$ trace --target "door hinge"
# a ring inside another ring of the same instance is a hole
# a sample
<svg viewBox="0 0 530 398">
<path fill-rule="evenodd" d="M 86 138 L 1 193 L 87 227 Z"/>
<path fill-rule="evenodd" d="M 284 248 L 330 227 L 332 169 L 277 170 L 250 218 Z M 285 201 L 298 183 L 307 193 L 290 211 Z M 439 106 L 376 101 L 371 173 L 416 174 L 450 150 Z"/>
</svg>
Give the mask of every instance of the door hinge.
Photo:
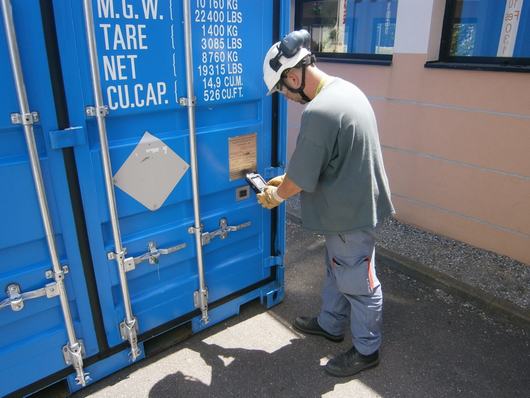
<svg viewBox="0 0 530 398">
<path fill-rule="evenodd" d="M 50 142 L 52 149 L 61 149 L 85 144 L 86 140 L 83 127 L 77 126 L 78 127 L 73 127 L 62 130 L 53 130 L 49 132 Z"/>
<path fill-rule="evenodd" d="M 282 301 L 285 295 L 285 291 L 283 286 L 278 286 L 265 293 L 266 304 L 267 308 L 270 308 L 275 305 Z"/>
<path fill-rule="evenodd" d="M 264 259 L 264 266 L 265 268 L 269 268 L 273 266 L 276 266 L 283 265 L 283 256 L 272 256 Z"/>
</svg>

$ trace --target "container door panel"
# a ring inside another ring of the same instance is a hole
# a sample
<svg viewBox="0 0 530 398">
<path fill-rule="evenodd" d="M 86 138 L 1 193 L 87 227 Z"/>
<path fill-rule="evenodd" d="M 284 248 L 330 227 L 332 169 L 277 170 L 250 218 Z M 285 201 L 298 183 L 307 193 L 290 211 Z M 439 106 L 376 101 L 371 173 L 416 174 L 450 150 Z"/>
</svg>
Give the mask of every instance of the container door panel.
<svg viewBox="0 0 530 398">
<path fill-rule="evenodd" d="M 12 122 L 11 115 L 20 111 L 5 31 L 4 19 L 0 17 L 0 79 L 1 83 L 0 114 L 0 300 L 4 305 L 0 310 L 0 396 L 5 395 L 68 367 L 63 356 L 63 347 L 69 342 L 58 295 L 48 298 L 42 289 L 54 281 L 45 275 L 53 269 L 31 167 L 23 126 Z M 60 264 L 69 270 L 64 279 L 76 336 L 82 340 L 87 356 L 98 352 L 82 264 L 80 258 L 62 150 L 50 147 L 49 133 L 58 127 L 50 78 L 39 1 L 13 0 L 12 13 L 30 110 L 39 114 L 39 121 L 33 128 L 37 151 Z M 16 286 L 23 302 L 6 302 L 11 295 L 8 286 Z M 37 298 L 28 297 L 33 292 Z"/>
<path fill-rule="evenodd" d="M 198 145 L 201 201 L 201 209 L 206 231 L 218 229 L 220 218 L 225 218 L 230 225 L 251 224 L 238 232 L 231 233 L 223 240 L 213 242 L 204 248 L 205 256 L 206 278 L 209 290 L 210 300 L 215 301 L 231 291 L 236 291 L 269 277 L 271 270 L 264 265 L 270 254 L 271 221 L 270 213 L 259 206 L 252 190 L 246 190 L 245 173 L 257 171 L 263 174 L 271 165 L 271 119 L 272 105 L 262 81 L 262 60 L 273 38 L 273 1 L 254 2 L 244 1 L 193 1 L 193 42 L 195 94 L 197 98 Z"/>
<path fill-rule="evenodd" d="M 176 78 L 178 66 L 173 56 L 178 8 L 169 1 L 93 1 L 95 30 L 104 99 L 109 111 L 106 124 L 121 236 L 128 256 L 138 257 L 148 253 L 150 243 L 161 249 L 185 244 L 183 249 L 161 257 L 150 263 L 147 259 L 127 274 L 133 311 L 138 320 L 140 333 L 173 319 L 181 312 L 177 305 L 193 310 L 193 298 L 178 300 L 186 286 L 193 283 L 189 275 L 193 266 L 193 246 L 186 227 L 190 224 L 190 178 L 188 173 L 189 155 L 185 114 L 178 105 Z M 116 262 L 106 256 L 115 250 L 101 159 L 101 148 L 96 120 L 85 115 L 86 108 L 94 105 L 94 100 L 82 2 L 54 1 L 59 43 L 71 123 L 86 128 L 86 144 L 76 147 L 75 154 L 91 250 L 107 337 L 111 347 L 122 342 L 119 327 L 124 318 L 123 298 Z"/>
<path fill-rule="evenodd" d="M 98 59 L 103 96 L 109 112 L 105 118 L 121 237 L 128 256 L 146 258 L 126 274 L 133 312 L 138 321 L 140 334 L 196 310 L 194 293 L 199 287 L 194 236 L 187 231 L 194 223 L 188 117 L 188 110 L 182 100 L 186 95 L 186 77 L 182 2 L 174 0 L 145 0 L 129 1 L 93 0 L 93 4 Z M 273 1 L 192 0 L 193 42 L 200 204 L 204 233 L 219 230 L 221 220 L 226 220 L 228 226 L 240 226 L 240 230 L 227 233 L 204 245 L 206 282 L 210 303 L 269 277 L 271 270 L 263 265 L 270 254 L 270 212 L 261 209 L 242 177 L 245 170 L 264 172 L 271 162 L 271 99 L 264 97 L 265 89 L 261 76 L 261 59 L 272 39 Z M 101 149 L 96 120 L 86 115 L 86 108 L 94 105 L 82 1 L 54 0 L 60 51 L 71 123 L 86 130 L 86 143 L 75 147 L 76 161 L 105 328 L 111 347 L 122 342 L 118 326 L 124 317 L 122 293 L 116 262 L 107 257 L 115 249 L 101 161 Z M 148 253 L 153 246 L 158 249 L 173 248 L 170 253 L 149 259 Z"/>
</svg>

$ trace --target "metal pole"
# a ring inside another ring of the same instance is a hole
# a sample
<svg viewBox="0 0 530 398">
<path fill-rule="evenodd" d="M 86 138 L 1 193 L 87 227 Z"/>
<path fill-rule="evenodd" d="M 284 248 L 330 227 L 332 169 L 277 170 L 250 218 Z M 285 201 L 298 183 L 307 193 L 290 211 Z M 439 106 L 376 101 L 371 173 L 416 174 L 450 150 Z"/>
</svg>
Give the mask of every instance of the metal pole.
<svg viewBox="0 0 530 398">
<path fill-rule="evenodd" d="M 101 86 L 93 15 L 92 0 L 84 0 L 84 13 L 89 51 L 89 57 L 95 104 L 95 115 L 97 122 L 101 151 L 108 208 L 110 217 L 115 248 L 115 258 L 118 264 L 120 283 L 125 313 L 125 325 L 120 325 L 121 328 L 125 327 L 128 331 L 128 338 L 131 344 L 132 349 L 131 354 L 134 360 L 139 354 L 136 337 L 137 322 L 133 315 L 125 267 L 125 251 L 122 245 L 114 188 L 108 142 L 105 117 L 107 113 L 107 109 L 104 104 Z M 122 332 L 122 337 L 126 337 Z"/>
<path fill-rule="evenodd" d="M 105 107 L 99 77 L 99 68 L 93 18 L 92 2 L 89 0 L 85 0 L 85 20 L 87 31 L 87 37 L 91 70 L 91 76 L 93 84 L 93 93 L 95 101 L 96 112 L 96 116 L 102 155 L 102 163 L 104 171 L 105 183 L 111 222 L 112 230 L 116 251 L 119 252 L 123 250 L 121 239 L 121 235 L 118 222 L 116 202 L 112 178 L 111 164 L 110 160 L 105 119 Z"/>
<path fill-rule="evenodd" d="M 67 293 L 64 284 L 64 271 L 59 262 L 53 228 L 45 191 L 40 163 L 35 141 L 33 125 L 34 117 L 30 111 L 21 63 L 14 22 L 11 0 L 2 0 L 2 7 L 4 24 L 9 50 L 10 61 L 14 77 L 20 111 L 20 117 L 24 130 L 34 183 L 36 189 L 40 211 L 52 264 L 54 277 L 59 291 L 60 302 L 65 323 L 69 344 L 67 348 L 71 363 L 76 368 L 78 384 L 85 385 L 88 377 L 83 371 L 82 352 L 82 347 L 75 334 Z"/>
<path fill-rule="evenodd" d="M 195 117 L 195 102 L 193 73 L 194 69 L 193 63 L 192 44 L 191 13 L 190 4 L 190 0 L 183 0 L 184 22 L 185 49 L 186 67 L 187 93 L 188 120 L 189 122 L 189 135 L 191 164 L 194 214 L 194 230 L 197 253 L 197 261 L 199 281 L 199 305 L 201 310 L 203 323 L 208 323 L 208 292 L 205 283 L 202 247 L 202 232 L 200 214 L 200 209 L 198 181 L 198 174 Z"/>
</svg>

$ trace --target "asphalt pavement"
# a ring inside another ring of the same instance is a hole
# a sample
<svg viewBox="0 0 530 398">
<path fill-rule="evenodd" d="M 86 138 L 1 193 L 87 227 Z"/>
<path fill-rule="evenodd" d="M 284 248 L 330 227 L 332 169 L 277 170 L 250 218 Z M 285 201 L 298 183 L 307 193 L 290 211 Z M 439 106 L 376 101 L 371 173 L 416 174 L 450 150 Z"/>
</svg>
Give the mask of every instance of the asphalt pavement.
<svg viewBox="0 0 530 398">
<path fill-rule="evenodd" d="M 291 323 L 297 315 L 312 315 L 318 312 L 323 274 L 324 238 L 303 230 L 292 218 L 287 222 L 286 297 L 282 303 L 268 311 L 257 302 L 242 307 L 241 314 L 189 338 L 181 343 L 102 380 L 75 394 L 74 398 L 165 397 L 389 397 L 530 397 L 530 331 L 528 325 L 512 323 L 500 314 L 444 288 L 417 280 L 380 261 L 377 266 L 384 293 L 384 333 L 380 366 L 349 378 L 333 378 L 324 373 L 323 366 L 330 357 L 351 347 L 350 337 L 340 344 L 330 342 L 320 337 L 302 335 L 292 330 Z"/>
</svg>

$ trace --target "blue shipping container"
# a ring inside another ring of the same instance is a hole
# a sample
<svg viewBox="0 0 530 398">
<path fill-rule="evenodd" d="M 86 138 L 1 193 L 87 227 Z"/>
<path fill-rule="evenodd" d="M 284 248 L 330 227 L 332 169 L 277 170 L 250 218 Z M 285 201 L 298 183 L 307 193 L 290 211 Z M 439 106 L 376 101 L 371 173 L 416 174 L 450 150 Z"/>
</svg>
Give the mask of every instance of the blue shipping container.
<svg viewBox="0 0 530 398">
<path fill-rule="evenodd" d="M 284 208 L 272 211 L 262 210 L 244 179 L 245 172 L 257 171 L 267 178 L 283 173 L 286 153 L 285 102 L 276 96 L 268 97 L 262 79 L 262 60 L 271 43 L 287 32 L 290 2 L 285 0 L 0 0 L 0 90 L 0 329 L 0 396 L 25 396 L 64 379 L 73 392 L 145 357 L 144 341 L 186 324 L 195 333 L 238 313 L 240 305 L 258 298 L 268 308 L 283 299 Z"/>
</svg>

